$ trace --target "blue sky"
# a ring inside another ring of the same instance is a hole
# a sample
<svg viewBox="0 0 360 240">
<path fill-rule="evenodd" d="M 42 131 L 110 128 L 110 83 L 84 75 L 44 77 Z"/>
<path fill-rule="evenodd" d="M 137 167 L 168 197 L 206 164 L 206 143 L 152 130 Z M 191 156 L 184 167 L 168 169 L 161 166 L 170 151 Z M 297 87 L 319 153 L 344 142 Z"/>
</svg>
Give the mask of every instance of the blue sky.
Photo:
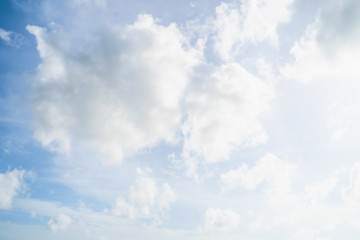
<svg viewBox="0 0 360 240">
<path fill-rule="evenodd" d="M 159 1 L 71 0 L 60 1 L 38 0 L 4 0 L 0 5 L 0 239 L 92 239 L 96 240 L 171 239 L 324 240 L 357 239 L 360 234 L 360 178 L 359 144 L 360 124 L 359 85 L 360 72 L 357 65 L 360 60 L 360 4 L 355 0 L 317 0 Z"/>
</svg>

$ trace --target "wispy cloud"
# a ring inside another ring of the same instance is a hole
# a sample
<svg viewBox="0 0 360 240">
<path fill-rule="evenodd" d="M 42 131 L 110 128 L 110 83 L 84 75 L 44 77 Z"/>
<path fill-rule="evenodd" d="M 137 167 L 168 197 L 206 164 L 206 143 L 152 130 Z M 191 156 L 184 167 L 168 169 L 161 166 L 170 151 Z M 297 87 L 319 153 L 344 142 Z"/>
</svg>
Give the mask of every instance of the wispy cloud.
<svg viewBox="0 0 360 240">
<path fill-rule="evenodd" d="M 16 33 L 12 31 L 7 31 L 4 29 L 0 28 L 0 39 L 2 40 L 8 45 L 15 48 L 19 48 L 22 45 L 27 43 L 26 38 L 22 35 L 18 33 Z"/>
</svg>

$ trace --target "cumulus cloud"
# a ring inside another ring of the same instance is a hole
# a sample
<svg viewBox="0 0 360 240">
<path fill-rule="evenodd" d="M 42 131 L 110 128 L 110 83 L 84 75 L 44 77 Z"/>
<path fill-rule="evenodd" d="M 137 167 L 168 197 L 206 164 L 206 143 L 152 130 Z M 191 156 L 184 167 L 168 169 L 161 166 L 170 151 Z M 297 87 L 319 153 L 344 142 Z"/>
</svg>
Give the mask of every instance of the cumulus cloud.
<svg viewBox="0 0 360 240">
<path fill-rule="evenodd" d="M 9 209 L 12 207 L 13 199 L 23 190 L 25 185 L 24 180 L 25 174 L 26 176 L 26 172 L 25 170 L 21 170 L 15 169 L 16 170 L 5 172 L 7 173 L 0 173 L 0 209 Z"/>
<path fill-rule="evenodd" d="M 159 223 L 161 221 L 160 217 L 164 215 L 165 212 L 175 200 L 175 194 L 167 183 L 160 184 L 154 179 L 150 177 L 142 170 L 138 168 L 138 178 L 134 184 L 130 186 L 129 191 L 127 198 L 121 197 L 123 196 L 117 198 L 115 205 L 113 209 L 113 214 L 117 216 L 121 216 L 126 217 L 132 219 L 153 219 Z"/>
<path fill-rule="evenodd" d="M 66 230 L 68 227 L 72 222 L 72 218 L 64 214 L 59 214 L 59 215 L 50 219 L 48 223 L 48 227 L 49 227 L 51 231 L 55 233 L 60 230 Z"/>
<path fill-rule="evenodd" d="M 141 149 L 153 146 L 161 141 L 171 142 L 179 128 L 181 121 L 181 114 L 179 104 L 193 67 L 198 61 L 198 53 L 187 45 L 186 39 L 175 24 L 164 26 L 159 24 L 149 15 L 140 15 L 135 23 L 124 28 L 104 26 L 100 29 L 91 30 L 82 36 L 82 32 L 73 35 L 67 34 L 67 29 L 60 26 L 54 26 L 49 30 L 35 26 L 27 26 L 28 31 L 35 35 L 38 43 L 38 50 L 43 61 L 38 67 L 38 72 L 35 78 L 33 101 L 34 128 L 35 136 L 42 144 L 50 149 L 65 152 L 70 151 L 72 142 L 79 140 L 93 145 L 101 154 L 103 160 L 109 162 L 120 162 L 123 158 Z"/>
<path fill-rule="evenodd" d="M 243 146 L 256 145 L 266 141 L 267 135 L 258 118 L 268 107 L 268 102 L 272 96 L 272 87 L 248 72 L 237 63 L 233 63 L 223 65 L 210 71 L 210 74 L 204 78 L 199 78 L 199 81 L 195 81 L 185 101 L 186 107 L 186 117 L 183 126 L 184 141 L 183 154 L 184 159 L 193 159 L 204 158 L 206 162 L 215 162 L 228 159 L 231 152 L 238 147 Z M 188 162 L 192 164 L 193 160 Z"/>
<path fill-rule="evenodd" d="M 216 9 L 216 16 L 213 23 L 215 27 L 214 44 L 214 48 L 215 50 L 223 60 L 231 60 L 234 54 L 237 53 L 244 44 L 249 43 L 255 44 L 256 43 L 268 40 L 272 45 L 277 46 L 279 41 L 278 39 L 277 28 L 279 24 L 287 22 L 290 18 L 291 14 L 290 9 L 293 0 L 276 0 L 272 1 L 264 0 L 248 0 L 244 1 L 234 1 L 230 3 L 221 3 Z"/>
<path fill-rule="evenodd" d="M 204 225 L 204 229 L 206 230 L 225 231 L 234 230 L 238 226 L 239 220 L 239 215 L 236 213 L 232 211 L 228 210 L 224 210 L 217 208 L 208 208 L 205 214 Z"/>
</svg>

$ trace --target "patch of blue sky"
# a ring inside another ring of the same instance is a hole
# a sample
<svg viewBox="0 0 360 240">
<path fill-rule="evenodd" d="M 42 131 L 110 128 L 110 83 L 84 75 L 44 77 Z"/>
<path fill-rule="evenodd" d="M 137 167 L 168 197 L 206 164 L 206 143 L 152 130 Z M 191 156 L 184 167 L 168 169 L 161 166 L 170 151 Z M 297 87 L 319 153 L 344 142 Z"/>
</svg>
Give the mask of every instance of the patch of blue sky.
<svg viewBox="0 0 360 240">
<path fill-rule="evenodd" d="M 22 209 L 14 209 L 10 211 L 6 210 L 0 210 L 0 222 L 6 223 L 6 222 L 10 223 L 19 224 L 25 224 L 23 225 L 30 224 L 43 226 L 46 225 L 49 220 L 49 217 L 41 216 L 36 216 L 35 212 L 31 213 L 32 212 L 27 212 Z"/>
</svg>

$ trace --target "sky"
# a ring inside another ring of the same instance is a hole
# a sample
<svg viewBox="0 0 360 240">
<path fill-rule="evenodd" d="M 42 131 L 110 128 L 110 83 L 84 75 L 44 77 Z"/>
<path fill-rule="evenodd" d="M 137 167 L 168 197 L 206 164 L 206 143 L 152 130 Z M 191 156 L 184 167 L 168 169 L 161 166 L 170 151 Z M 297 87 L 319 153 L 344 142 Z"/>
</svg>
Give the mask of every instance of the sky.
<svg viewBox="0 0 360 240">
<path fill-rule="evenodd" d="M 235 0 L 231 1 L 203 0 L 182 1 L 168 0 L 118 0 L 2 0 L 0 4 L 0 239 L 9 240 L 61 239 L 120 240 L 156 239 L 207 240 L 336 240 L 340 239 L 357 240 L 360 235 L 360 144 L 358 138 L 360 134 L 360 2 L 356 0 Z"/>
</svg>

